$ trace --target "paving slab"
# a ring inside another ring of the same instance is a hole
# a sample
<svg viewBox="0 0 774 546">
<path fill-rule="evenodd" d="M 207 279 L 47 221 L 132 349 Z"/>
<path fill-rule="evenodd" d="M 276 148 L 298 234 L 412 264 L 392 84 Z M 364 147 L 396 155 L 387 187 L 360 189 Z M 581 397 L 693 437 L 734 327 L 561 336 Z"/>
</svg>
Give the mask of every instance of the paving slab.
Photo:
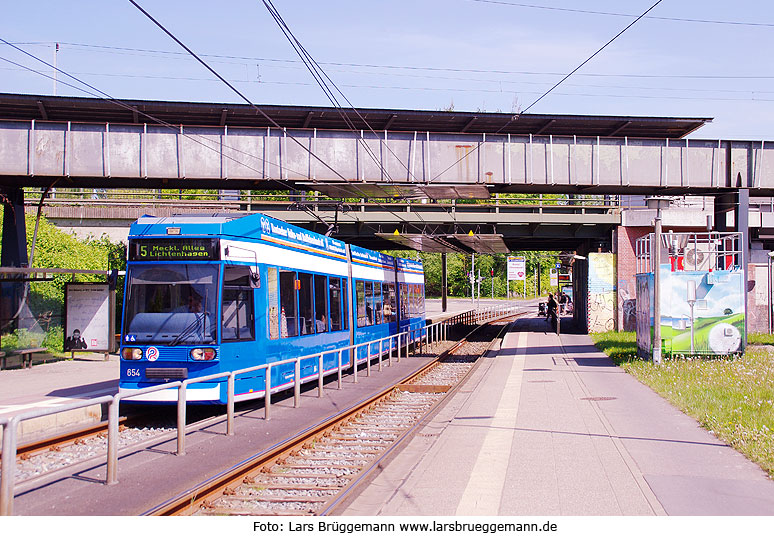
<svg viewBox="0 0 774 546">
<path fill-rule="evenodd" d="M 543 319 L 517 319 L 498 350 L 489 355 L 436 415 L 341 512 L 345 515 L 430 516 L 477 515 L 774 515 L 774 482 L 759 468 L 621 369 L 595 347 L 587 335 L 550 333 Z"/>
</svg>

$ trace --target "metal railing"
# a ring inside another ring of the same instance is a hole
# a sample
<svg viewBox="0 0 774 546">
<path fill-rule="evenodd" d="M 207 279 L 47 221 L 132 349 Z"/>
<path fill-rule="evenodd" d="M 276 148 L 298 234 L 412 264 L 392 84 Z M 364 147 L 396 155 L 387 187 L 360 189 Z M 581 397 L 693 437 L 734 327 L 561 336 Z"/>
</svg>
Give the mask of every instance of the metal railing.
<svg viewBox="0 0 774 546">
<path fill-rule="evenodd" d="M 275 194 L 253 194 L 248 190 L 216 190 L 200 191 L 188 190 L 88 189 L 63 188 L 50 191 L 44 203 L 50 206 L 87 206 L 104 207 L 130 204 L 136 206 L 193 208 L 212 208 L 224 210 L 238 210 L 255 211 L 286 208 L 293 205 L 302 205 L 317 212 L 330 210 L 341 204 L 353 210 L 363 210 L 368 207 L 383 209 L 383 203 L 389 203 L 393 206 L 404 204 L 409 207 L 417 206 L 416 200 L 388 198 L 351 198 L 343 199 L 326 197 L 322 195 L 312 196 L 291 195 L 284 192 Z M 429 208 L 453 205 L 466 205 L 489 206 L 496 210 L 520 209 L 557 210 L 562 212 L 604 209 L 604 212 L 621 207 L 620 196 L 536 194 L 529 196 L 510 197 L 498 195 L 483 199 L 438 199 L 436 203 L 421 203 Z M 25 203 L 29 206 L 38 205 L 44 190 L 27 188 L 25 192 Z"/>
<path fill-rule="evenodd" d="M 294 391 L 294 407 L 299 407 L 301 384 L 317 380 L 318 398 L 323 396 L 323 381 L 325 376 L 338 373 L 338 389 L 343 388 L 342 374 L 344 351 L 351 351 L 354 383 L 358 381 L 358 365 L 366 363 L 366 375 L 370 377 L 372 357 L 378 356 L 378 370 L 382 371 L 383 359 L 386 353 L 390 367 L 393 362 L 393 349 L 399 362 L 403 351 L 407 359 L 411 347 L 416 351 L 447 340 L 449 325 L 468 325 L 512 314 L 518 305 L 512 303 L 473 310 L 436 322 L 381 338 L 339 348 L 250 367 L 211 375 L 156 385 L 134 391 L 126 391 L 56 407 L 27 411 L 8 418 L 0 418 L 0 428 L 3 432 L 2 443 L 2 466 L 0 470 L 0 515 L 12 515 L 15 482 L 18 426 L 21 422 L 98 404 L 108 404 L 108 428 L 105 485 L 118 484 L 119 405 L 122 400 L 177 387 L 177 440 L 176 455 L 185 455 L 186 443 L 187 385 L 227 378 L 227 393 L 226 436 L 234 435 L 235 384 L 237 376 L 265 369 L 264 419 L 269 421 L 271 413 L 271 395 L 280 389 L 271 386 L 271 369 L 282 364 L 294 363 L 293 387 Z M 318 372 L 300 379 L 301 361 L 318 359 Z M 337 364 L 335 368 L 323 369 L 324 356 L 337 353 Z M 365 356 L 359 358 L 358 353 L 362 347 L 366 347 Z M 372 348 L 378 344 L 378 354 L 372 354 Z"/>
</svg>

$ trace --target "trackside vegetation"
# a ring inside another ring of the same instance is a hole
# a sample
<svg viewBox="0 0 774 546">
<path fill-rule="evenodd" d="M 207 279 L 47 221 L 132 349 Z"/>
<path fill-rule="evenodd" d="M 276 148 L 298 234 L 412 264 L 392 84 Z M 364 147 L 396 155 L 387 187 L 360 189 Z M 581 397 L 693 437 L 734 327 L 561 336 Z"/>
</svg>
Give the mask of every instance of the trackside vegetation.
<svg viewBox="0 0 774 546">
<path fill-rule="evenodd" d="M 30 290 L 27 301 L 32 319 L 24 321 L 24 328 L 12 329 L 6 319 L 0 326 L 2 334 L 0 345 L 5 352 L 21 348 L 42 346 L 56 353 L 62 351 L 63 340 L 64 288 L 66 282 L 72 280 L 72 275 L 53 275 L 53 280 L 30 283 Z M 125 245 L 110 242 L 106 237 L 81 241 L 74 236 L 58 229 L 52 224 L 42 217 L 39 225 L 32 267 L 47 268 L 102 270 L 113 268 L 125 269 Z M 30 251 L 35 227 L 35 216 L 27 215 L 25 220 L 28 239 L 28 256 Z M 76 275 L 74 280 L 84 282 L 106 281 L 104 276 Z M 117 296 L 117 308 L 121 305 L 123 288 L 119 282 L 120 292 Z M 2 234 L 2 209 L 0 209 L 0 237 Z"/>
<path fill-rule="evenodd" d="M 744 356 L 710 357 L 678 357 L 665 359 L 659 366 L 636 357 L 636 341 L 634 332 L 611 332 L 590 335 L 597 346 L 626 371 L 651 388 L 675 406 L 698 421 L 702 426 L 759 465 L 774 479 L 774 354 L 765 347 L 750 345 Z M 757 339 L 751 335 L 750 341 L 760 343 L 766 338 Z"/>
</svg>

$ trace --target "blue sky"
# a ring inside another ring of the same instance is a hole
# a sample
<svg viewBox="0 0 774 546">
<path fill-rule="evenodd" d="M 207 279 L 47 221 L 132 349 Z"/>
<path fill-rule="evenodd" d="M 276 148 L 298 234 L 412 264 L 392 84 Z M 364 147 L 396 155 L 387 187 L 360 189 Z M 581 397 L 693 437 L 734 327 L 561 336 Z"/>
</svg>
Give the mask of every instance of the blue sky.
<svg viewBox="0 0 774 546">
<path fill-rule="evenodd" d="M 293 32 L 356 107 L 473 111 L 521 111 L 649 7 L 655 0 L 636 1 L 552 0 L 456 0 L 326 1 L 274 0 Z M 577 73 L 528 111 L 534 113 L 713 117 L 716 121 L 693 134 L 692 138 L 774 139 L 774 76 L 768 56 L 774 45 L 774 4 L 761 1 L 664 1 Z M 241 102 L 237 96 L 194 61 L 126 0 L 63 2 L 43 0 L 5 5 L 0 36 L 53 63 L 55 42 L 61 43 L 56 65 L 115 97 L 190 101 Z M 257 104 L 330 105 L 260 1 L 162 1 L 141 0 L 143 6 Z M 53 94 L 53 82 L 0 59 L 0 92 Z M 0 57 L 51 73 L 50 69 L 0 43 Z M 58 95 L 84 95 L 60 82 L 56 90 Z M 683 21 L 674 19 L 699 19 L 726 23 Z M 612 13 L 582 13 L 565 9 Z"/>
</svg>

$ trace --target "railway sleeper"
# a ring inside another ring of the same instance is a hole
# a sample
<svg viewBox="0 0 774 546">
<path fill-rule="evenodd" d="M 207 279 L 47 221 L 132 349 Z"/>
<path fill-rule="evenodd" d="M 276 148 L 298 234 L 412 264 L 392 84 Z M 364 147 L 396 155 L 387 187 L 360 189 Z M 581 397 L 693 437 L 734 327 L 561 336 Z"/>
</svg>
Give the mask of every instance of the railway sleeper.
<svg viewBox="0 0 774 546">
<path fill-rule="evenodd" d="M 244 502 L 248 503 L 252 502 L 271 503 L 292 503 L 296 502 L 303 503 L 322 503 L 326 502 L 336 495 L 328 494 L 329 495 L 313 496 L 292 495 L 284 496 L 275 496 L 231 495 L 223 498 L 218 502 Z"/>
<path fill-rule="evenodd" d="M 365 431 L 391 432 L 396 434 L 400 434 L 410 427 L 415 421 L 403 426 L 391 426 L 387 424 L 357 424 L 349 425 L 341 432 L 343 433 L 349 431 L 353 433 L 361 433 Z"/>
<path fill-rule="evenodd" d="M 332 461 L 340 461 L 345 462 L 352 461 L 353 464 L 358 463 L 366 464 L 376 456 L 368 456 L 352 453 L 354 454 L 336 454 L 327 456 L 325 455 L 310 455 L 302 457 L 299 457 L 299 461 L 308 461 L 312 464 L 323 464 Z"/>
<path fill-rule="evenodd" d="M 340 447 L 333 445 L 328 446 L 319 446 L 314 449 L 319 450 L 325 453 L 350 453 L 354 451 L 367 455 L 378 455 L 382 453 L 387 447 L 386 445 L 381 449 L 364 449 L 353 447 L 355 446 Z"/>
<path fill-rule="evenodd" d="M 397 439 L 399 435 L 397 434 L 390 433 L 379 436 L 380 435 L 366 436 L 358 436 L 342 434 L 332 437 L 339 442 L 348 443 L 360 442 L 365 439 L 379 440 L 379 445 L 392 445 Z"/>
<path fill-rule="evenodd" d="M 317 464 L 309 459 L 305 458 L 304 459 L 283 464 L 281 467 L 291 469 L 318 468 L 322 467 L 328 469 L 347 469 L 360 468 L 369 462 L 362 459 L 352 459 L 352 464 L 347 464 L 345 458 L 339 456 L 338 460 L 342 462 L 342 464 L 322 464 L 324 463 Z M 310 461 L 305 465 L 304 461 Z"/>
<path fill-rule="evenodd" d="M 327 478 L 346 479 L 351 480 L 354 476 L 354 474 L 348 473 L 317 473 L 311 472 L 303 474 L 302 473 L 274 472 L 269 472 L 268 476 L 290 479 L 300 479 L 304 478 L 311 479 L 323 479 Z M 309 467 L 301 467 L 305 469 Z"/>
<path fill-rule="evenodd" d="M 307 516 L 312 512 L 308 510 L 291 510 L 267 512 L 263 511 L 259 512 L 242 509 L 218 508 L 219 509 L 208 510 L 203 513 L 197 513 L 198 515 L 215 516 L 254 516 L 258 515 L 277 516 Z"/>
<path fill-rule="evenodd" d="M 344 485 L 324 485 L 302 484 L 293 483 L 279 484 L 261 484 L 255 483 L 253 484 L 244 484 L 239 486 L 240 489 L 245 488 L 253 489 L 257 491 L 276 489 L 283 490 L 309 490 L 332 491 L 339 491 Z"/>
</svg>

